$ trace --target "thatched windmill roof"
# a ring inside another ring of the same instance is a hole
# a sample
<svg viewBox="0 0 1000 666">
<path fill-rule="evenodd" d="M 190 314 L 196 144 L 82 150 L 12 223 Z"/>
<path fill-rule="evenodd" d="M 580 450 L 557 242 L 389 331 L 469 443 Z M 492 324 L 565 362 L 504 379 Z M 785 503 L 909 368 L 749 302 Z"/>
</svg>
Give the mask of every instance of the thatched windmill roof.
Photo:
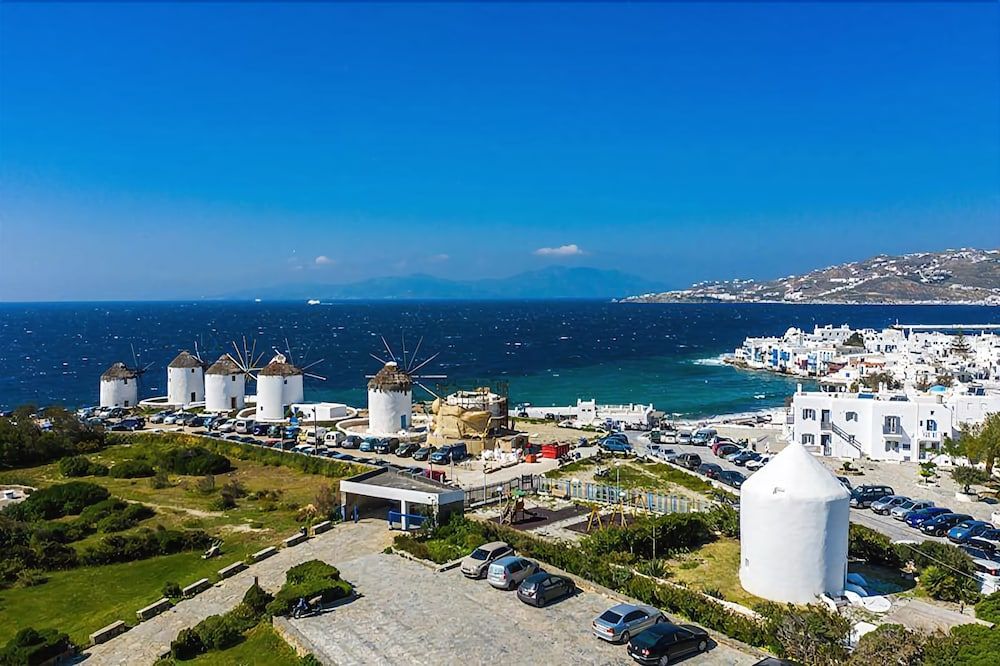
<svg viewBox="0 0 1000 666">
<path fill-rule="evenodd" d="M 194 368 L 203 367 L 203 363 L 196 357 L 188 351 L 182 351 L 170 362 L 168 367 L 173 368 Z"/>
<path fill-rule="evenodd" d="M 286 356 L 278 354 L 259 372 L 258 376 L 280 376 L 284 377 L 298 375 L 302 375 L 303 371 L 299 368 L 287 362 Z"/>
<path fill-rule="evenodd" d="M 394 362 L 390 361 L 369 380 L 368 387 L 371 390 L 390 392 L 407 392 L 412 390 L 413 382 L 412 378 Z"/>
<path fill-rule="evenodd" d="M 101 376 L 101 381 L 110 381 L 122 379 L 132 379 L 137 377 L 138 373 L 134 370 L 130 368 L 123 362 L 116 362 L 109 367 Z"/>
<path fill-rule="evenodd" d="M 240 374 L 242 371 L 239 366 L 229 354 L 224 354 L 206 370 L 206 374 L 211 375 L 233 375 Z"/>
</svg>

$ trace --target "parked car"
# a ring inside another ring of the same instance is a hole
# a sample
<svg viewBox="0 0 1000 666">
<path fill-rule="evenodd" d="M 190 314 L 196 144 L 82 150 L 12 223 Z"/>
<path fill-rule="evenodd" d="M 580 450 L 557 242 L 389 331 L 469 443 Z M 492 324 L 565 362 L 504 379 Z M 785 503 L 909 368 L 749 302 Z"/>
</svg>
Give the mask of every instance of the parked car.
<svg viewBox="0 0 1000 666">
<path fill-rule="evenodd" d="M 733 470 L 723 470 L 717 477 L 719 481 L 738 490 L 746 480 L 746 477 L 740 472 Z"/>
<path fill-rule="evenodd" d="M 420 449 L 420 445 L 412 442 L 408 442 L 400 445 L 396 451 L 396 455 L 400 457 L 411 457 L 416 451 Z"/>
<path fill-rule="evenodd" d="M 889 515 L 893 518 L 901 521 L 905 519 L 907 513 L 918 510 L 934 506 L 933 502 L 929 500 L 911 499 L 894 507 L 890 511 Z"/>
<path fill-rule="evenodd" d="M 990 595 L 1000 590 L 1000 563 L 994 558 L 987 559 L 973 559 L 974 575 L 980 584 L 980 592 L 985 595 Z"/>
<path fill-rule="evenodd" d="M 258 440 L 253 437 L 248 435 L 240 436 L 240 441 L 247 444 L 257 444 Z"/>
<path fill-rule="evenodd" d="M 849 491 L 847 492 L 852 492 L 853 490 L 852 484 L 850 480 L 846 477 L 842 476 L 836 476 L 837 480 Z"/>
<path fill-rule="evenodd" d="M 851 491 L 850 506 L 854 508 L 866 508 L 874 501 L 890 495 L 894 495 L 894 491 L 891 487 L 884 485 L 861 485 Z"/>
<path fill-rule="evenodd" d="M 919 527 L 923 533 L 933 536 L 945 536 L 949 530 L 964 521 L 973 519 L 969 514 L 946 513 L 934 517 L 922 523 Z"/>
<path fill-rule="evenodd" d="M 205 427 L 206 417 L 198 415 L 196 415 L 187 421 L 186 425 L 189 427 L 199 427 L 197 428 Z"/>
<path fill-rule="evenodd" d="M 510 545 L 504 542 L 492 542 L 479 546 L 463 559 L 459 569 L 468 578 L 482 578 L 486 573 L 490 564 L 503 557 L 513 555 L 513 550 Z M 418 468 L 418 472 L 423 471 Z"/>
<path fill-rule="evenodd" d="M 687 430 L 680 430 L 677 434 L 677 443 L 683 445 L 690 444 L 692 435 L 691 431 Z"/>
<path fill-rule="evenodd" d="M 594 635 L 605 641 L 626 643 L 635 635 L 659 623 L 666 622 L 666 619 L 660 611 L 648 606 L 637 606 L 629 604 L 619 604 L 610 608 L 592 621 L 592 631 Z"/>
<path fill-rule="evenodd" d="M 677 456 L 675 463 L 680 466 L 692 470 L 696 470 L 702 463 L 700 456 L 698 454 L 690 453 L 683 453 Z"/>
<path fill-rule="evenodd" d="M 163 425 L 171 425 L 175 423 L 177 419 L 181 414 L 181 412 L 174 412 L 165 415 L 162 421 Z"/>
<path fill-rule="evenodd" d="M 902 495 L 888 495 L 870 503 L 870 509 L 875 513 L 881 515 L 888 515 L 892 508 L 899 506 L 912 498 Z"/>
<path fill-rule="evenodd" d="M 494 588 L 508 590 L 515 589 L 523 580 L 539 571 L 538 564 L 525 558 L 514 556 L 507 556 L 499 559 L 490 564 L 488 568 L 487 580 Z"/>
<path fill-rule="evenodd" d="M 376 440 L 370 438 L 366 438 L 362 440 L 359 446 L 359 451 L 369 453 L 374 452 L 375 448 Z"/>
<path fill-rule="evenodd" d="M 524 579 L 517 589 L 518 600 L 539 607 L 545 606 L 548 602 L 570 596 L 576 592 L 576 586 L 574 581 L 568 577 L 553 574 L 546 572 L 538 572 Z"/>
<path fill-rule="evenodd" d="M 430 446 L 423 446 L 414 452 L 412 456 L 413 460 L 418 461 L 427 461 L 430 457 L 436 450 L 436 447 Z"/>
<path fill-rule="evenodd" d="M 632 446 L 626 442 L 623 442 L 621 439 L 608 437 L 602 440 L 599 444 L 600 447 L 607 452 L 628 454 L 632 453 Z"/>
<path fill-rule="evenodd" d="M 968 544 L 981 549 L 991 554 L 997 553 L 1000 549 L 1000 529 L 990 529 L 985 531 L 981 534 L 975 537 L 968 539 Z"/>
<path fill-rule="evenodd" d="M 348 435 L 341 443 L 342 447 L 346 449 L 359 449 L 362 442 L 363 441 L 361 437 L 357 435 Z"/>
<path fill-rule="evenodd" d="M 636 662 L 645 666 L 655 666 L 668 663 L 687 655 L 705 652 L 708 648 L 708 635 L 705 630 L 694 625 L 677 625 L 667 622 L 655 625 L 633 637 L 628 645 L 627 652 Z"/>
<path fill-rule="evenodd" d="M 749 460 L 746 464 L 747 469 L 753 471 L 758 470 L 767 464 L 771 460 L 772 456 L 768 455 L 764 455 L 757 459 L 753 460 Z"/>
<path fill-rule="evenodd" d="M 155 424 L 162 424 L 167 416 L 172 413 L 168 411 L 161 411 L 154 414 L 149 418 L 149 422 Z"/>
<path fill-rule="evenodd" d="M 394 437 L 392 438 L 382 438 L 377 441 L 374 446 L 374 452 L 381 454 L 387 454 L 396 452 L 399 447 L 399 439 Z"/>
<path fill-rule="evenodd" d="M 907 513 L 904 520 L 908 526 L 915 528 L 919 528 L 922 524 L 939 515 L 952 512 L 949 508 L 932 506 L 922 509 L 911 511 Z"/>
<path fill-rule="evenodd" d="M 745 450 L 735 456 L 731 461 L 738 466 L 746 466 L 750 461 L 759 460 L 762 456 L 757 452 Z"/>
<path fill-rule="evenodd" d="M 439 448 L 430 455 L 430 461 L 435 464 L 448 464 L 451 462 L 460 462 L 468 457 L 467 445 L 463 442 L 444 446 Z"/>
<path fill-rule="evenodd" d="M 993 525 L 989 522 L 971 519 L 963 521 L 949 530 L 947 534 L 949 541 L 960 544 L 964 543 L 973 537 L 977 537 L 987 531 L 993 529 Z"/>
<path fill-rule="evenodd" d="M 716 457 L 724 458 L 742 451 L 741 447 L 734 444 L 730 444 L 726 443 L 719 446 L 714 449 Z"/>
<path fill-rule="evenodd" d="M 195 413 L 184 412 L 176 415 L 174 423 L 180 425 L 187 426 L 191 425 L 192 421 L 198 417 Z"/>
<path fill-rule="evenodd" d="M 719 474 L 723 471 L 722 467 L 720 465 L 713 463 L 703 463 L 697 467 L 695 471 L 698 473 L 713 479 L 717 479 Z"/>
<path fill-rule="evenodd" d="M 219 432 L 224 433 L 233 432 L 235 429 L 235 425 L 236 423 L 234 419 L 227 419 L 217 425 L 214 429 Z M 271 426 L 272 428 L 275 426 Z"/>
<path fill-rule="evenodd" d="M 703 428 L 696 431 L 690 438 L 690 444 L 695 445 L 709 445 L 713 443 L 718 434 L 716 430 L 712 428 Z"/>
</svg>

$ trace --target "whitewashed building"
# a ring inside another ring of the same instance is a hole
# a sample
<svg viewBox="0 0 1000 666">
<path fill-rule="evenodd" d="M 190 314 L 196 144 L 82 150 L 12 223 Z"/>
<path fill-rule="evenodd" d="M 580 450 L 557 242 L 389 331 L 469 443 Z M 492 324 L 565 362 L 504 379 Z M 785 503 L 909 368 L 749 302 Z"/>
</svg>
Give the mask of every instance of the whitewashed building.
<svg viewBox="0 0 1000 666">
<path fill-rule="evenodd" d="M 236 362 L 229 354 L 224 354 L 205 371 L 205 411 L 219 413 L 241 409 L 245 408 L 245 375 Z"/>
<path fill-rule="evenodd" d="M 744 482 L 740 491 L 740 534 L 741 556 L 739 575 L 742 587 L 752 594 L 771 601 L 803 604 L 815 602 L 820 595 L 838 597 L 843 594 L 847 573 L 850 494 L 828 469 L 801 446 L 792 443 L 772 458 L 770 462 Z"/>
<path fill-rule="evenodd" d="M 201 360 L 186 350 L 179 353 L 169 364 L 167 370 L 167 403 L 176 406 L 184 406 L 203 402 L 205 398 L 204 368 Z"/>
<path fill-rule="evenodd" d="M 303 371 L 287 361 L 286 357 L 279 353 L 257 374 L 256 417 L 257 421 L 281 421 L 285 419 L 285 408 L 295 403 L 300 403 L 304 401 L 303 385 Z"/>
<path fill-rule="evenodd" d="M 576 405 L 562 406 L 543 406 L 523 405 L 519 407 L 515 415 L 530 418 L 547 418 L 550 414 L 558 419 L 574 420 L 578 425 L 604 425 L 609 419 L 613 424 L 627 425 L 638 427 L 649 427 L 655 422 L 656 414 L 653 404 L 598 404 L 595 399 L 586 400 L 578 399 Z"/>
<path fill-rule="evenodd" d="M 118 407 L 127 408 L 136 406 L 138 402 L 138 391 L 137 387 L 138 373 L 122 362 L 115 362 L 100 376 L 100 407 Z"/>
<path fill-rule="evenodd" d="M 844 458 L 866 457 L 877 460 L 906 461 L 934 461 L 941 453 L 941 445 L 946 437 L 957 437 L 960 425 L 981 423 L 989 413 L 1000 412 L 1000 392 L 988 390 L 982 387 L 960 385 L 954 389 L 936 388 L 929 392 L 903 391 L 859 392 L 803 392 L 800 388 L 793 397 L 789 415 L 790 426 L 789 439 L 820 455 Z"/>
<path fill-rule="evenodd" d="M 413 379 L 395 361 L 389 361 L 371 378 L 368 384 L 369 433 L 375 435 L 393 435 L 409 429 L 412 424 L 412 393 Z"/>
</svg>

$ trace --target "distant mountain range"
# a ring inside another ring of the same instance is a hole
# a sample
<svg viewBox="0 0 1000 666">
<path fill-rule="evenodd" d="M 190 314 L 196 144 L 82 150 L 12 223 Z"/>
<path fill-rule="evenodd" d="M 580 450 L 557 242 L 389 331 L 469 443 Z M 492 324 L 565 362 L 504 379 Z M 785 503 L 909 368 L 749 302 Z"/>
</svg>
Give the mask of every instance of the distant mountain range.
<svg viewBox="0 0 1000 666">
<path fill-rule="evenodd" d="M 1000 250 L 961 249 L 896 256 L 880 255 L 861 261 L 842 264 L 812 271 L 802 276 L 791 276 L 764 282 L 737 279 L 697 283 L 684 290 L 661 292 L 647 292 L 621 300 L 625 302 L 779 302 L 802 303 L 882 303 L 905 304 L 928 303 L 966 303 L 1000 305 Z"/>
<path fill-rule="evenodd" d="M 253 289 L 227 294 L 225 298 L 256 298 L 274 300 L 316 299 L 322 300 L 373 299 L 495 299 L 618 298 L 631 294 L 663 290 L 664 285 L 619 271 L 584 267 L 564 267 L 554 266 L 503 278 L 468 280 L 452 280 L 424 274 L 375 278 L 352 283 L 334 284 L 300 283 Z"/>
</svg>

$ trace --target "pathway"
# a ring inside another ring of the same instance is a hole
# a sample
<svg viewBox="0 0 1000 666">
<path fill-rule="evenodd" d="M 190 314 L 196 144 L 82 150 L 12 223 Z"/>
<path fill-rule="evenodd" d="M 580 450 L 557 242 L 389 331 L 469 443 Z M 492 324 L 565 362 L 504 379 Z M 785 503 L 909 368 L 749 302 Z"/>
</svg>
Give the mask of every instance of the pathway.
<svg viewBox="0 0 1000 666">
<path fill-rule="evenodd" d="M 383 550 L 391 542 L 392 534 L 386 529 L 385 520 L 364 520 L 359 523 L 347 523 L 338 525 L 332 530 L 295 547 L 282 549 L 277 554 L 218 584 L 191 599 L 180 602 L 173 609 L 140 624 L 115 639 L 86 651 L 88 663 L 106 665 L 123 665 L 152 664 L 169 649 L 170 643 L 182 629 L 192 627 L 209 616 L 226 612 L 238 604 L 256 576 L 263 588 L 274 594 L 284 582 L 285 572 L 292 566 L 311 559 L 321 559 L 337 566 L 342 562 Z"/>
</svg>

